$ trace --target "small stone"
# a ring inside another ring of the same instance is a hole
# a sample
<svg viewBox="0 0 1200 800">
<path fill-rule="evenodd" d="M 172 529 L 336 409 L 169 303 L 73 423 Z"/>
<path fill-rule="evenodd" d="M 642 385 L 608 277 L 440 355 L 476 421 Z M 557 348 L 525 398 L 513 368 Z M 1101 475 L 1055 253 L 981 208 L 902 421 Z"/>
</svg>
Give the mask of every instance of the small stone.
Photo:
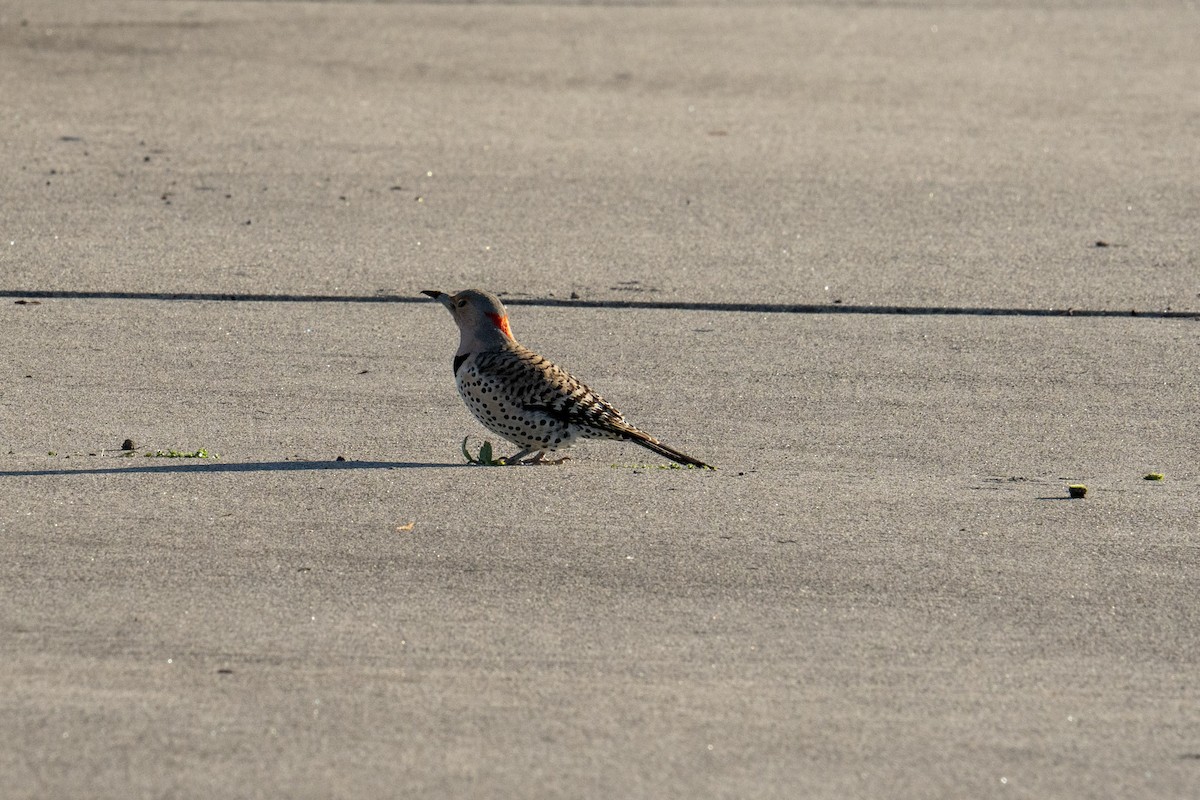
<svg viewBox="0 0 1200 800">
<path fill-rule="evenodd" d="M 1077 499 L 1081 499 L 1086 497 L 1087 491 L 1086 485 L 1080 484 L 1076 484 L 1068 486 L 1068 493 L 1070 498 Z"/>
<path fill-rule="evenodd" d="M 137 447 L 135 443 L 132 439 L 127 438 L 123 441 L 120 449 L 124 451 L 131 451 L 136 449 Z"/>
</svg>

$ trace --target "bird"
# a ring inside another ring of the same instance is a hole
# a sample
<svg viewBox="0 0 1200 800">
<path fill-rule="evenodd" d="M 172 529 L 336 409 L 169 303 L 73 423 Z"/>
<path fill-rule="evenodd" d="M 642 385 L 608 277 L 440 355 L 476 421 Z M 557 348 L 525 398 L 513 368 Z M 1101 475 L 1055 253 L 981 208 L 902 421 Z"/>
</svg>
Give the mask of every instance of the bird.
<svg viewBox="0 0 1200 800">
<path fill-rule="evenodd" d="M 452 362 L 458 393 L 475 418 L 493 433 L 522 448 L 503 462 L 508 465 L 562 464 L 569 458 L 548 459 L 546 455 L 572 446 L 576 440 L 594 438 L 630 441 L 682 465 L 710 470 L 716 468 L 671 447 L 627 422 L 615 407 L 567 371 L 517 342 L 511 331 L 507 310 L 498 297 L 489 292 L 471 288 L 455 294 L 426 289 L 421 292 L 439 302 L 450 312 L 460 332 L 460 343 Z"/>
</svg>

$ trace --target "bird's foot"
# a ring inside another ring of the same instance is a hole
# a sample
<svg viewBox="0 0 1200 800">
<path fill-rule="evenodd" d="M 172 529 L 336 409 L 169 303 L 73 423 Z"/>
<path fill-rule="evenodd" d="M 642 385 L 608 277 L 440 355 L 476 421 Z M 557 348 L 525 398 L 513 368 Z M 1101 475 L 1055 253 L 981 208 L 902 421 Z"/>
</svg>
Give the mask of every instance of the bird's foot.
<svg viewBox="0 0 1200 800">
<path fill-rule="evenodd" d="M 506 463 L 513 465 L 533 466 L 556 465 L 562 464 L 571 459 L 568 455 L 557 459 L 547 459 L 545 452 L 539 452 L 534 457 L 521 460 L 516 456 L 511 459 L 507 459 Z"/>
</svg>

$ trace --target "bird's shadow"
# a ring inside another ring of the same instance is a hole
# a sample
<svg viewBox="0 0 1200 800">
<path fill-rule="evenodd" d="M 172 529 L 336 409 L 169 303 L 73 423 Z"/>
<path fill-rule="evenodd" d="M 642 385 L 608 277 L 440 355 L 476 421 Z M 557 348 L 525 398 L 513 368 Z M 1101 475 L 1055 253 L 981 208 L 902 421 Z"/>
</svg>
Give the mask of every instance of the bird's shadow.
<svg viewBox="0 0 1200 800">
<path fill-rule="evenodd" d="M 0 477 L 26 477 L 135 474 L 207 474 L 264 472 L 415 469 L 429 468 L 433 469 L 460 468 L 472 466 L 465 463 L 446 463 L 367 461 L 348 461 L 287 461 L 220 463 L 179 463 L 127 466 L 14 470 L 0 470 Z"/>
</svg>

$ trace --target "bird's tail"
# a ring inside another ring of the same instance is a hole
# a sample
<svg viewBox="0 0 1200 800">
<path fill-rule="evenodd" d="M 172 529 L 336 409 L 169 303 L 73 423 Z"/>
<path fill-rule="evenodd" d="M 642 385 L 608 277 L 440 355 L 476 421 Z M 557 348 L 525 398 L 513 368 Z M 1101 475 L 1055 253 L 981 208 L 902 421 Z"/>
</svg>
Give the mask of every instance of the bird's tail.
<svg viewBox="0 0 1200 800">
<path fill-rule="evenodd" d="M 642 431 L 632 428 L 628 433 L 628 440 L 640 445 L 679 464 L 705 469 L 715 470 L 716 468 L 682 452 L 668 446 Z"/>
</svg>

